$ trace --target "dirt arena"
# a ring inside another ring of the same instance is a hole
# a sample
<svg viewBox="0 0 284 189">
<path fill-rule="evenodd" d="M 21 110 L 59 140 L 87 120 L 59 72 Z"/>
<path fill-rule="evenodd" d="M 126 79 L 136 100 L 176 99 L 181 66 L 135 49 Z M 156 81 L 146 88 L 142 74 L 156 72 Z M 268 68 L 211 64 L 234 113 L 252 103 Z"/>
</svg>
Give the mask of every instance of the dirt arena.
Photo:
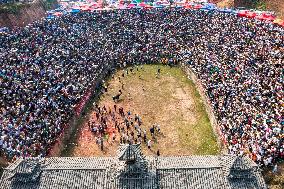
<svg viewBox="0 0 284 189">
<path fill-rule="evenodd" d="M 218 145 L 203 104 L 202 100 L 193 83 L 188 79 L 181 69 L 176 67 L 172 68 L 160 65 L 145 65 L 142 67 L 134 68 L 135 71 L 122 77 L 122 73 L 127 71 L 123 70 L 118 71 L 108 83 L 108 91 L 102 95 L 100 101 L 98 102 L 99 106 L 106 106 L 107 109 L 111 108 L 113 111 L 114 103 L 111 97 L 117 94 L 120 89 L 123 91 L 120 99 L 117 103 L 117 107 L 123 107 L 125 111 L 130 110 L 133 115 L 138 113 L 142 120 L 141 128 L 147 130 L 147 136 L 149 133 L 149 128 L 155 123 L 160 124 L 161 132 L 153 143 L 151 150 L 148 149 L 146 144 L 143 143 L 143 152 L 147 155 L 155 155 L 159 148 L 161 155 L 181 155 L 204 154 L 216 154 L 219 152 Z M 73 156 L 115 156 L 117 148 L 119 144 L 119 137 L 117 136 L 115 141 L 112 141 L 111 137 L 105 138 L 104 143 L 104 149 L 102 152 L 100 147 L 96 142 L 96 137 L 90 130 L 88 126 L 88 121 L 95 121 L 95 112 L 91 112 L 85 122 L 79 135 L 73 151 Z M 161 69 L 161 74 L 157 78 L 156 74 L 159 66 Z M 114 127 L 109 121 L 108 127 Z M 123 89 L 121 83 L 124 84 Z M 121 80 L 119 83 L 119 76 Z"/>
</svg>

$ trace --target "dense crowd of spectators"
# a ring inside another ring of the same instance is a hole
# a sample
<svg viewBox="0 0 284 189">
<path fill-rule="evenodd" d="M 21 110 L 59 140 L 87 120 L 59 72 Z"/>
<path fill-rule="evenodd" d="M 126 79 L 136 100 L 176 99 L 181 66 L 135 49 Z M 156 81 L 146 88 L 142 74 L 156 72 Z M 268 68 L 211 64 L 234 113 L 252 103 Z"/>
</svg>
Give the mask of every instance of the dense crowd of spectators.
<svg viewBox="0 0 284 189">
<path fill-rule="evenodd" d="M 266 23 L 217 12 L 209 12 L 181 9 L 158 9 L 148 10 L 132 9 L 67 15 L 49 21 L 43 20 L 0 37 L 0 145 L 3 153 L 8 157 L 21 156 L 45 156 L 48 149 L 62 132 L 63 128 L 74 114 L 74 109 L 86 92 L 94 85 L 98 76 L 113 68 L 122 67 L 128 64 L 156 63 L 165 58 L 186 61 L 196 74 L 204 86 L 216 115 L 229 152 L 235 154 L 249 153 L 254 160 L 262 164 L 267 164 L 275 162 L 277 158 L 284 157 L 283 130 L 283 110 L 284 106 L 283 97 L 283 40 L 284 32 L 283 28 Z"/>
<path fill-rule="evenodd" d="M 270 165 L 274 163 L 278 160 L 284 158 L 284 51 L 284 32 L 283 28 L 277 28 L 271 24 L 243 18 L 241 19 L 232 15 L 215 15 L 209 17 L 209 21 L 205 23 L 187 20 L 192 23 L 188 31 L 197 32 L 201 32 L 194 35 L 188 35 L 185 40 L 187 46 L 183 53 L 187 58 L 188 63 L 200 80 L 209 98 L 215 114 L 217 118 L 223 140 L 227 147 L 230 154 L 239 154 L 237 155 L 249 154 L 253 160 L 262 165 Z"/>
</svg>

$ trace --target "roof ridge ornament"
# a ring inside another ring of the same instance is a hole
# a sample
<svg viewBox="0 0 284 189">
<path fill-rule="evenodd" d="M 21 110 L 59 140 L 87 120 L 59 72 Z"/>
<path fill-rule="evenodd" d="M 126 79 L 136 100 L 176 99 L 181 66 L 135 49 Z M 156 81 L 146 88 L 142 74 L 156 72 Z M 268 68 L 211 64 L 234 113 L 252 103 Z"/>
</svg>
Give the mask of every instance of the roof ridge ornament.
<svg viewBox="0 0 284 189">
<path fill-rule="evenodd" d="M 247 157 L 239 156 L 235 156 L 229 169 L 229 171 L 227 176 L 231 179 L 252 179 L 253 177 L 253 176 L 252 172 L 254 171 L 254 167 L 252 165 L 248 160 Z"/>
<path fill-rule="evenodd" d="M 127 163 L 125 164 L 130 164 L 134 163 L 139 160 L 144 159 L 144 156 L 142 155 L 141 148 L 140 144 L 128 144 L 124 145 L 120 145 L 117 155 L 119 160 L 121 161 L 125 161 Z"/>
</svg>

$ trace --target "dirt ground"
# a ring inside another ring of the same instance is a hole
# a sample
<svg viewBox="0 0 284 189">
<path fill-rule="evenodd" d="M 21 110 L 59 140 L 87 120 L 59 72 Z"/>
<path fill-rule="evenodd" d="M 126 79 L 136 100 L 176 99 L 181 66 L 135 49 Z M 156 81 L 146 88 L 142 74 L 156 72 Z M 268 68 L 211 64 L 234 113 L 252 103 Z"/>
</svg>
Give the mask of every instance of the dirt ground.
<svg viewBox="0 0 284 189">
<path fill-rule="evenodd" d="M 256 7 L 256 9 L 263 8 L 264 8 L 269 11 L 274 11 L 279 18 L 284 19 L 284 1 L 282 0 L 262 0 L 262 3 L 259 4 L 260 7 Z M 218 6 L 221 7 L 234 7 L 235 3 L 234 4 L 234 0 L 216 0 Z M 249 2 L 246 0 L 239 0 L 237 6 L 242 7 L 246 7 L 246 4 Z"/>
<path fill-rule="evenodd" d="M 269 187 L 269 189 L 284 189 L 284 162 L 282 162 L 282 163 L 278 165 L 278 169 L 277 173 L 272 173 L 271 169 L 263 171 L 263 173 L 265 180 Z"/>
<path fill-rule="evenodd" d="M 139 114 L 142 119 L 142 129 L 146 129 L 149 134 L 149 129 L 154 123 L 158 123 L 161 128 L 161 134 L 158 134 L 157 139 L 153 141 L 153 145 L 150 151 L 143 142 L 142 149 L 145 155 L 155 155 L 159 148 L 161 155 L 181 155 L 204 154 L 217 154 L 219 151 L 216 140 L 202 101 L 193 83 L 187 79 L 185 75 L 180 68 L 171 68 L 167 66 L 155 65 L 144 65 L 142 70 L 139 66 L 138 72 L 135 67 L 135 73 L 130 73 L 124 77 L 121 77 L 123 70 L 118 71 L 109 82 L 108 91 L 102 95 L 98 105 L 113 109 L 114 102 L 112 100 L 112 96 L 116 95 L 122 86 L 119 80 L 119 76 L 124 85 L 120 101 L 117 104 L 118 107 L 122 107 L 126 110 L 130 110 L 134 114 Z M 119 143 L 118 139 L 114 142 L 110 139 L 104 141 L 104 151 L 101 151 L 99 146 L 96 143 L 96 138 L 89 128 L 86 120 L 77 142 L 73 151 L 73 156 L 115 156 Z M 161 67 L 161 75 L 156 79 L 157 67 Z M 95 114 L 91 113 L 90 119 L 94 120 Z"/>
</svg>

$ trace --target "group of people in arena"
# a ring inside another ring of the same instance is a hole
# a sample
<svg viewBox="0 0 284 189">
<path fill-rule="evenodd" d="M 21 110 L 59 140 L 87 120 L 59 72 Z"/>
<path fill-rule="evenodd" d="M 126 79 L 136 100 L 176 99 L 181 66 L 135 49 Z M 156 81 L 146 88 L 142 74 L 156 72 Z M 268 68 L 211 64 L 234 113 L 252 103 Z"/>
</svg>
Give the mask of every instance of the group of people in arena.
<svg viewBox="0 0 284 189">
<path fill-rule="evenodd" d="M 104 151 L 105 149 L 104 145 L 104 141 L 110 144 L 114 142 L 118 142 L 121 144 L 145 144 L 150 150 L 152 145 L 153 141 L 157 141 L 157 135 L 161 132 L 159 124 L 154 124 L 150 127 L 149 131 L 142 127 L 142 119 L 138 114 L 134 114 L 129 110 L 126 112 L 123 107 L 119 107 L 115 104 L 113 108 L 105 106 L 101 107 L 95 104 L 95 114 L 88 122 L 88 126 L 95 136 L 97 145 Z M 150 138 L 149 133 L 151 136 Z"/>
<path fill-rule="evenodd" d="M 191 68 L 198 77 L 208 96 L 218 121 L 219 126 L 229 153 L 234 154 L 248 154 L 259 164 L 269 165 L 284 157 L 284 104 L 283 91 L 284 29 L 278 26 L 253 19 L 241 18 L 235 15 L 211 11 L 207 12 L 195 10 L 173 8 L 169 9 L 154 9 L 148 10 L 140 9 L 87 12 L 75 14 L 68 14 L 52 20 L 41 20 L 25 27 L 0 36 L 0 145 L 2 154 L 9 158 L 13 157 L 46 156 L 49 149 L 63 131 L 74 114 L 74 108 L 87 91 L 96 84 L 97 78 L 103 74 L 105 78 L 110 70 L 134 64 L 157 63 L 165 59 L 186 62 L 187 66 Z"/>
</svg>

